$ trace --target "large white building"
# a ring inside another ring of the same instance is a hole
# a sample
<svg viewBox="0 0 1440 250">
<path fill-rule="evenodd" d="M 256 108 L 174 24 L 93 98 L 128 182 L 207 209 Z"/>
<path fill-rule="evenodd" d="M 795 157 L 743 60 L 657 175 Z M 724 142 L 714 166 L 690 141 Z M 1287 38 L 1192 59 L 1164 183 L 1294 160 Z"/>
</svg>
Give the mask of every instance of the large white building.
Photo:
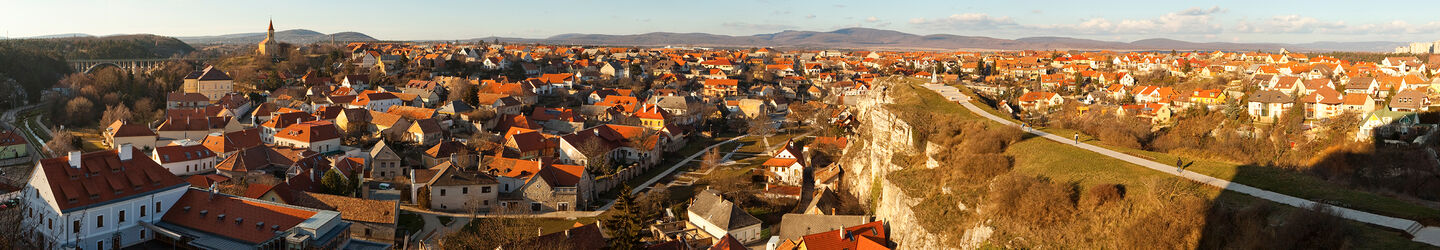
<svg viewBox="0 0 1440 250">
<path fill-rule="evenodd" d="M 96 250 L 119 249 L 149 242 L 172 245 L 182 249 L 388 249 L 389 244 L 352 240 L 347 232 L 352 223 L 343 221 L 339 212 L 305 208 L 222 194 L 193 188 L 150 158 L 137 156 L 130 145 L 123 145 L 120 149 L 87 153 L 71 152 L 67 156 L 41 160 L 22 193 L 24 204 L 22 224 L 27 228 L 34 228 L 18 238 L 26 240 L 20 245 L 42 249 L 77 249 Z"/>
<path fill-rule="evenodd" d="M 64 157 L 41 160 L 23 192 L 23 199 L 27 206 L 22 224 L 27 228 L 35 228 L 25 237 L 32 244 L 48 249 L 117 249 L 149 241 L 154 235 L 149 226 L 159 222 L 162 217 L 187 190 L 188 184 L 149 158 L 135 155 L 133 147 L 124 144 L 119 149 L 87 153 L 73 152 Z"/>
</svg>

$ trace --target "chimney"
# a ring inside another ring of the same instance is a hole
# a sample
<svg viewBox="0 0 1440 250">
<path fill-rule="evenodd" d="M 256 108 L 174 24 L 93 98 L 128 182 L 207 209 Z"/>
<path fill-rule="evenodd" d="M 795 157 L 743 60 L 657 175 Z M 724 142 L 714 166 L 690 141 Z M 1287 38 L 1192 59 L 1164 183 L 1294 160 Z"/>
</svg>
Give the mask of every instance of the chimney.
<svg viewBox="0 0 1440 250">
<path fill-rule="evenodd" d="M 69 165 L 73 168 L 79 168 L 81 167 L 81 163 L 82 153 L 79 151 L 71 151 L 68 153 Z"/>
<path fill-rule="evenodd" d="M 133 149 L 132 144 L 126 143 L 120 146 L 118 150 L 118 156 L 120 161 L 128 161 L 132 159 Z"/>
</svg>

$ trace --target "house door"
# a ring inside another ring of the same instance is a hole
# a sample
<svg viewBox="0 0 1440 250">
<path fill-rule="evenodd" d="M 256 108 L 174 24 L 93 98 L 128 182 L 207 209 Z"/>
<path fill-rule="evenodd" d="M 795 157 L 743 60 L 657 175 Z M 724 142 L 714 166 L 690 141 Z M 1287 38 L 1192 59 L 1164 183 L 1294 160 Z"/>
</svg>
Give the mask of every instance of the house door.
<svg viewBox="0 0 1440 250">
<path fill-rule="evenodd" d="M 112 247 L 109 249 L 120 249 L 122 237 L 122 234 L 118 233 L 114 233 L 112 237 L 111 243 Z"/>
</svg>

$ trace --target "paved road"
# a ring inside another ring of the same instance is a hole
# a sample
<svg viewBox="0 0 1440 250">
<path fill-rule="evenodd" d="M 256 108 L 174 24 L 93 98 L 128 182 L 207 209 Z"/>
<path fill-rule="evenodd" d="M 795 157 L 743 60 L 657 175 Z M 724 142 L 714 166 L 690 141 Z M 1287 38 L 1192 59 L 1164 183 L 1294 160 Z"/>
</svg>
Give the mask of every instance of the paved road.
<svg viewBox="0 0 1440 250">
<path fill-rule="evenodd" d="M 1253 187 L 1180 169 L 1174 166 L 1144 159 L 1086 143 L 1077 143 L 1073 139 L 1063 136 L 1050 134 L 1039 130 L 1030 130 L 1031 133 L 1050 140 L 1070 145 L 1161 172 L 1181 177 L 1209 185 L 1296 207 L 1311 207 L 1320 203 Z M 1403 231 L 1415 236 L 1414 241 L 1440 246 L 1440 228 L 1424 226 L 1413 220 L 1385 216 L 1347 208 L 1330 206 L 1335 215 L 1348 219 Z M 972 112 L 999 123 L 1012 126 L 1019 126 L 1014 122 L 1001 118 L 983 110 L 973 104 L 968 97 L 961 97 L 959 103 Z M 926 85 L 933 90 L 939 86 Z"/>
</svg>

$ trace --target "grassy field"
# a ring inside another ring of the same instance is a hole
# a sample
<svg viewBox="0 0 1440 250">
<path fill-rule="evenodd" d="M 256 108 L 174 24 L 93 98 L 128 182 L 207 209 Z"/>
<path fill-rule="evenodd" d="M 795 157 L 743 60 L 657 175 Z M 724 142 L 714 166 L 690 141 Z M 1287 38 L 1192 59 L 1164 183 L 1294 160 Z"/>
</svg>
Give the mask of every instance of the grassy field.
<svg viewBox="0 0 1440 250">
<path fill-rule="evenodd" d="M 1014 161 L 1012 173 L 1046 178 L 1059 183 L 1070 183 L 1083 194 L 1084 188 L 1099 184 L 1124 184 L 1128 193 L 1145 193 L 1156 180 L 1179 179 L 1170 175 L 1046 139 L 1031 136 L 1007 148 L 1004 154 L 1012 157 Z M 1219 178 L 1231 179 L 1237 182 L 1309 199 L 1338 200 L 1353 207 L 1390 214 L 1414 216 L 1409 218 L 1440 215 L 1437 211 L 1370 193 L 1344 189 L 1293 173 L 1257 170 L 1214 162 L 1198 161 L 1188 169 Z M 890 178 L 893 182 L 897 179 L 911 179 L 895 182 L 911 197 L 925 198 L 926 202 L 916 206 L 917 216 L 924 216 L 929 225 L 963 225 L 967 222 L 963 216 L 928 215 L 917 210 L 931 210 L 926 205 L 958 199 L 972 205 L 966 197 L 975 195 L 963 190 L 956 190 L 956 194 L 941 194 L 933 180 L 912 176 L 904 178 Z M 994 123 L 979 117 L 957 104 L 945 100 L 935 93 L 911 84 L 903 84 L 893 93 L 898 101 L 890 109 L 902 112 L 926 111 L 931 112 L 957 112 L 965 114 L 960 116 Z M 1412 249 L 1427 246 L 1410 240 L 1405 234 L 1351 221 L 1349 230 L 1356 232 L 1355 247 L 1363 249 Z M 1199 191 L 1213 202 L 1234 204 L 1269 203 L 1277 205 L 1281 210 L 1292 211 L 1296 208 L 1216 188 L 1206 188 Z M 1122 151 L 1162 162 L 1173 162 L 1176 158 L 1160 153 L 1131 150 Z M 950 231 L 954 228 L 929 228 L 933 231 Z M 1065 130 L 1053 130 L 1054 134 L 1073 133 Z M 1082 136 L 1082 140 L 1092 140 L 1087 136 Z"/>
<path fill-rule="evenodd" d="M 1142 150 L 1107 144 L 1090 135 L 1074 130 L 1059 128 L 1038 128 L 1052 134 L 1064 136 L 1078 134 L 1081 141 L 1138 157 L 1162 163 L 1172 163 L 1182 160 L 1187 164 L 1186 170 L 1255 187 L 1310 200 L 1318 201 L 1332 205 L 1356 209 L 1379 214 L 1422 221 L 1440 220 L 1440 210 L 1410 202 L 1382 194 L 1366 191 L 1352 189 L 1323 180 L 1313 175 L 1275 167 L 1255 166 L 1206 159 L 1186 158 L 1159 152 Z M 983 109 L 990 110 L 987 106 L 976 104 Z"/>
</svg>

